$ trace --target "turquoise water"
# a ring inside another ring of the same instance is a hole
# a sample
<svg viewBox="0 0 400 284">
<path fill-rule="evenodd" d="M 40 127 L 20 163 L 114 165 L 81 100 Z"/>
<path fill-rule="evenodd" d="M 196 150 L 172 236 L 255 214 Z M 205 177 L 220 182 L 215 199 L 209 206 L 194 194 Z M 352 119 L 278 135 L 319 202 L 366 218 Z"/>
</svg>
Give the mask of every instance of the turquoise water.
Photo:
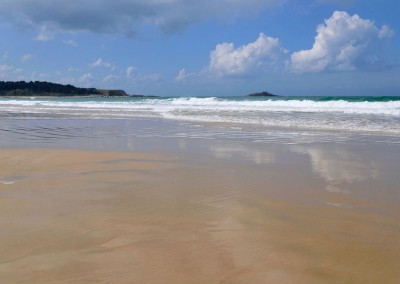
<svg viewBox="0 0 400 284">
<path fill-rule="evenodd" d="M 270 97 L 254 97 L 234 96 L 230 97 L 226 96 L 222 97 L 174 97 L 175 96 L 167 97 L 156 97 L 152 98 L 148 97 L 66 97 L 44 98 L 33 96 L 29 99 L 39 101 L 43 100 L 56 101 L 63 101 L 70 102 L 76 101 L 80 102 L 89 101 L 110 102 L 117 101 L 121 102 L 122 101 L 130 102 L 135 101 L 158 100 L 162 101 L 164 100 L 185 99 L 196 98 L 201 99 L 214 98 L 221 101 L 305 101 L 303 100 L 318 102 L 335 101 L 358 102 L 393 102 L 400 101 L 400 96 L 296 96 L 286 97 L 282 96 Z M 23 101 L 28 99 L 25 98 L 2 98 L 0 95 L 0 100 L 18 100 Z"/>
</svg>

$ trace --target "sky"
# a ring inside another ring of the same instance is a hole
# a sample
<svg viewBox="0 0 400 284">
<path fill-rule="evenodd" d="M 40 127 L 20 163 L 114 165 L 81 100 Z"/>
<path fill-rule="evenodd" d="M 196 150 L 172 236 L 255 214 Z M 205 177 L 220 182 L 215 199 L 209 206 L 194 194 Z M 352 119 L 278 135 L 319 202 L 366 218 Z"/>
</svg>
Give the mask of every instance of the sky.
<svg viewBox="0 0 400 284">
<path fill-rule="evenodd" d="M 0 81 L 46 81 L 85 87 L 122 89 L 132 94 L 167 96 L 239 96 L 254 92 L 266 91 L 283 96 L 308 95 L 328 96 L 337 95 L 400 95 L 400 0 L 206 0 L 85 0 L 75 1 L 53 0 L 0 0 Z"/>
</svg>

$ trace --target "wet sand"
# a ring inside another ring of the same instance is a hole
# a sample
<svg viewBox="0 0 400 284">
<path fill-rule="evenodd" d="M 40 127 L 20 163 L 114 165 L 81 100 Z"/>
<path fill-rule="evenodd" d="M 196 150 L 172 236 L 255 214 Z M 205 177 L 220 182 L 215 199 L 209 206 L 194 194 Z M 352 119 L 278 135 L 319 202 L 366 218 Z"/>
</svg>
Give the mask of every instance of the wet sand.
<svg viewBox="0 0 400 284">
<path fill-rule="evenodd" d="M 208 151 L 190 149 L 190 155 L 172 151 L 124 152 L 42 148 L 0 149 L 0 283 L 302 283 L 400 283 L 400 257 L 399 190 L 395 174 L 398 168 L 397 156 L 385 150 L 372 157 L 369 148 L 343 149 L 339 146 L 256 146 L 214 141 L 207 144 Z"/>
</svg>

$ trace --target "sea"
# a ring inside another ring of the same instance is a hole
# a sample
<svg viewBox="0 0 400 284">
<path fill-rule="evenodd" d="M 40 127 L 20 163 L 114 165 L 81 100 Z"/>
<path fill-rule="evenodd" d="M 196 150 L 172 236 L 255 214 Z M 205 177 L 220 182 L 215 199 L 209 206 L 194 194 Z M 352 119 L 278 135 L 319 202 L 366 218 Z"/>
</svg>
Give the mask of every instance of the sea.
<svg viewBox="0 0 400 284">
<path fill-rule="evenodd" d="M 316 97 L 156 97 L 67 97 L 43 98 L 33 96 L 29 98 L 0 98 L 0 121 L 29 120 L 109 120 L 141 120 L 154 121 L 153 126 L 139 131 L 135 129 L 135 135 L 152 135 L 211 139 L 215 138 L 246 139 L 255 142 L 303 143 L 319 141 L 336 142 L 365 139 L 374 141 L 400 144 L 400 96 L 330 97 L 324 96 Z M 0 125 L 0 133 L 7 131 L 7 122 Z M 164 123 L 157 130 L 153 127 L 160 121 Z"/>
</svg>

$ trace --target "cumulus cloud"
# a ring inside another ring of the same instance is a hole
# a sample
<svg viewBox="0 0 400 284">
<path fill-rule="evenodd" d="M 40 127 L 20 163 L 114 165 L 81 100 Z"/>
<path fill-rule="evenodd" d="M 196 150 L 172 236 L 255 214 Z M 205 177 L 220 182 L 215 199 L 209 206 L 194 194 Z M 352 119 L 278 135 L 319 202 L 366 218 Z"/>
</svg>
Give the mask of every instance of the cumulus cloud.
<svg viewBox="0 0 400 284">
<path fill-rule="evenodd" d="M 24 80 L 25 78 L 23 74 L 24 72 L 21 68 L 17 68 L 11 65 L 4 64 L 0 64 L 0 79 L 3 80 Z"/>
<path fill-rule="evenodd" d="M 100 0 L 80 0 L 79 4 L 75 1 L 23 0 L 2 0 L 0 7 L 0 16 L 18 25 L 28 27 L 43 27 L 44 31 L 49 28 L 65 31 L 89 31 L 97 33 L 124 33 L 130 35 L 134 34 L 141 25 L 154 25 L 166 32 L 172 32 L 182 29 L 195 22 L 210 18 L 232 17 L 234 18 L 258 12 L 267 7 L 281 4 L 285 0 L 208 0 L 204 1 L 190 0 L 120 0 L 116 1 Z M 43 40 L 48 39 L 45 33 L 40 33 L 37 39 Z"/>
<path fill-rule="evenodd" d="M 127 67 L 126 73 L 126 77 L 129 78 L 133 78 L 137 73 L 137 69 L 135 67 L 131 66 Z"/>
<path fill-rule="evenodd" d="M 182 68 L 178 73 L 178 74 L 175 79 L 177 81 L 182 81 L 189 77 L 195 75 L 192 73 L 188 73 L 185 68 Z"/>
<path fill-rule="evenodd" d="M 115 70 L 116 68 L 115 64 L 108 62 L 103 61 L 102 58 L 98 58 L 95 62 L 90 65 L 93 67 L 101 67 L 108 68 L 112 70 Z"/>
<path fill-rule="evenodd" d="M 105 77 L 104 76 L 103 82 L 108 83 L 118 80 L 121 77 L 111 74 L 109 75 Z"/>
<path fill-rule="evenodd" d="M 31 60 L 35 57 L 31 54 L 27 54 L 23 55 L 20 59 L 21 62 L 26 62 Z"/>
<path fill-rule="evenodd" d="M 7 76 L 6 75 L 14 69 L 14 67 L 9 65 L 4 64 L 0 64 L 0 78 L 3 79 Z"/>
<path fill-rule="evenodd" d="M 86 73 L 81 76 L 78 80 L 78 82 L 88 84 L 86 83 L 90 83 L 93 79 L 93 75 L 89 72 L 90 73 Z"/>
<path fill-rule="evenodd" d="M 283 49 L 278 39 L 276 38 L 269 37 L 262 33 L 260 33 L 258 38 L 256 41 L 240 47 L 236 48 L 233 43 L 226 43 L 218 44 L 214 50 L 210 54 L 210 62 L 209 67 L 210 71 L 214 72 L 221 76 L 230 75 L 245 75 L 270 68 L 276 67 L 277 64 L 282 55 L 287 51 Z"/>
<path fill-rule="evenodd" d="M 33 71 L 30 77 L 31 82 L 32 81 L 45 81 L 49 80 L 52 76 L 51 74 L 47 73 L 40 73 L 36 71 Z"/>
<path fill-rule="evenodd" d="M 387 25 L 380 28 L 376 27 L 373 21 L 367 19 L 363 19 L 356 15 L 351 16 L 346 12 L 335 11 L 329 19 L 325 20 L 324 24 L 318 26 L 314 44 L 312 48 L 308 50 L 302 50 L 295 52 L 291 55 L 291 69 L 295 72 L 301 73 L 308 72 L 318 72 L 326 70 L 343 71 L 350 71 L 365 67 L 373 60 L 379 45 L 379 42 L 392 36 L 393 32 Z"/>
<path fill-rule="evenodd" d="M 49 24 L 44 24 L 40 26 L 39 32 L 38 34 L 35 38 L 35 40 L 40 41 L 49 41 L 53 39 L 54 37 L 54 28 L 51 28 Z"/>
</svg>

